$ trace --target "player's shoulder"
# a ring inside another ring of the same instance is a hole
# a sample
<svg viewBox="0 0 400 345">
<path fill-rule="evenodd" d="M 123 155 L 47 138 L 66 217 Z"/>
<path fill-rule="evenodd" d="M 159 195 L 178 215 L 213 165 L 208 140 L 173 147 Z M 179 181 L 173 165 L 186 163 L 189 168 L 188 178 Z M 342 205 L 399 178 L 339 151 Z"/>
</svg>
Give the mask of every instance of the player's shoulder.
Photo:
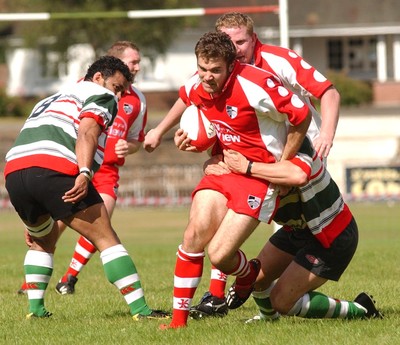
<svg viewBox="0 0 400 345">
<path fill-rule="evenodd" d="M 260 49 L 261 53 L 266 53 L 275 55 L 286 58 L 290 57 L 299 56 L 294 50 L 287 48 L 279 46 L 268 44 L 262 44 Z"/>
<path fill-rule="evenodd" d="M 280 80 L 276 75 L 271 72 L 257 66 L 243 63 L 240 64 L 240 68 L 238 71 L 238 76 L 242 77 L 254 82 L 258 83 L 263 80 L 267 80 L 270 79 L 274 80 L 276 84 L 281 84 Z"/>
<path fill-rule="evenodd" d="M 108 89 L 94 82 L 90 81 L 78 81 L 80 82 L 68 84 L 61 89 L 59 93 L 73 101 L 81 102 L 85 102 L 89 100 L 96 103 L 98 102 L 107 102 L 112 99 L 116 100 L 115 94 Z"/>
<path fill-rule="evenodd" d="M 128 98 L 135 99 L 139 99 L 143 101 L 145 101 L 145 97 L 142 91 L 139 90 L 135 85 L 131 84 L 128 89 L 127 92 L 124 93 L 122 97 L 123 98 L 127 99 Z"/>
</svg>

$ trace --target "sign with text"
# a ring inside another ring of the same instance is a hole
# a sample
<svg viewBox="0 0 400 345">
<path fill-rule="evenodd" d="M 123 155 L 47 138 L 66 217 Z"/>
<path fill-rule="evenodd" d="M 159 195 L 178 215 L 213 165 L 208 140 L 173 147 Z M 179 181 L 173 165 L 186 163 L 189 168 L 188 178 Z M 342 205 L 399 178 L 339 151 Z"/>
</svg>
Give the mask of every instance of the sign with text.
<svg viewBox="0 0 400 345">
<path fill-rule="evenodd" d="M 389 199 L 393 198 L 397 199 L 400 198 L 400 166 L 395 166 L 391 167 L 358 167 L 346 168 L 346 194 L 353 199 Z"/>
</svg>

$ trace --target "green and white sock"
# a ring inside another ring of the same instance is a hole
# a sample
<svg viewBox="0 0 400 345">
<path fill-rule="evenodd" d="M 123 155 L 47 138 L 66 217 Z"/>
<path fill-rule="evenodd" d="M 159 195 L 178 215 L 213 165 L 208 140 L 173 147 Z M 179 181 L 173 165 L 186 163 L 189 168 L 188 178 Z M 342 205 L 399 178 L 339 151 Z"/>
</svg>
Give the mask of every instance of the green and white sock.
<svg viewBox="0 0 400 345">
<path fill-rule="evenodd" d="M 263 291 L 253 291 L 252 295 L 256 304 L 259 307 L 260 317 L 263 320 L 276 320 L 279 318 L 280 314 L 276 311 L 273 308 L 269 297 L 271 291 L 275 284 L 274 282 L 269 288 Z"/>
<path fill-rule="evenodd" d="M 318 292 L 311 291 L 298 300 L 291 310 L 287 314 L 307 318 L 331 318 L 354 319 L 360 319 L 364 317 L 366 310 L 358 304 L 352 301 L 340 300 L 330 297 Z"/>
<path fill-rule="evenodd" d="M 130 309 L 132 315 L 140 314 L 143 315 L 150 315 L 152 311 L 147 305 L 137 270 L 130 256 L 122 244 L 119 244 L 106 249 L 99 254 L 102 261 L 106 276 L 109 281 L 119 289 Z"/>
<path fill-rule="evenodd" d="M 44 296 L 53 271 L 53 254 L 34 250 L 28 250 L 25 257 L 24 266 L 25 278 L 27 286 L 27 294 L 29 301 L 29 312 L 39 317 L 47 316 L 48 313 L 45 308 L 44 303 Z"/>
</svg>

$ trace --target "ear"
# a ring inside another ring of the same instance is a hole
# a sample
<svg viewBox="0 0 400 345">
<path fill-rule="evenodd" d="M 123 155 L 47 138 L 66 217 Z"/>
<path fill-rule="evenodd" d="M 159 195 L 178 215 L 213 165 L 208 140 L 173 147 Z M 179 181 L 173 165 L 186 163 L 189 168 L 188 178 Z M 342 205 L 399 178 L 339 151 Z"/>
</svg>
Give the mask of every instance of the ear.
<svg viewBox="0 0 400 345">
<path fill-rule="evenodd" d="M 100 72 L 96 72 L 93 76 L 92 81 L 96 83 L 100 83 L 99 84 L 103 82 L 104 79 L 102 73 Z"/>
<path fill-rule="evenodd" d="M 232 72 L 234 67 L 234 63 L 230 64 L 230 66 L 228 68 L 229 73 L 231 73 Z"/>
</svg>

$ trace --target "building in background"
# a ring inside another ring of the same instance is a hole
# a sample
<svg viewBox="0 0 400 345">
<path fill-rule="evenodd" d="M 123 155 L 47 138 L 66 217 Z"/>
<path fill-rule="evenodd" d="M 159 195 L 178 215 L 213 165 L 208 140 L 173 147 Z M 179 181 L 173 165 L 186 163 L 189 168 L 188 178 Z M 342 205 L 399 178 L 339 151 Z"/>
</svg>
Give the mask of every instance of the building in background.
<svg viewBox="0 0 400 345">
<path fill-rule="evenodd" d="M 400 104 L 400 13 L 397 0 L 386 0 L 382 1 L 370 0 L 305 1 L 287 0 L 288 6 L 289 36 L 289 46 L 324 73 L 330 70 L 344 73 L 352 78 L 370 82 L 373 86 L 374 94 L 374 102 L 378 105 L 393 105 Z M 90 45 L 81 45 L 71 48 L 69 64 L 57 64 L 57 56 L 50 51 L 38 51 L 23 49 L 16 41 L 7 52 L 8 79 L 7 92 L 11 95 L 28 96 L 52 92 L 59 88 L 60 84 L 67 83 L 80 77 L 95 53 L 90 51 Z M 194 44 L 203 33 L 212 29 L 218 15 L 208 15 L 201 18 L 199 28 L 182 31 L 165 55 L 160 56 L 152 61 L 144 56 L 141 73 L 137 81 L 138 86 L 145 92 L 160 92 L 175 91 L 194 71 Z M 279 15 L 272 13 L 252 13 L 260 39 L 264 42 L 279 44 Z M 233 0 L 201 0 L 199 6 L 205 8 L 235 6 L 243 6 L 243 1 Z M 245 6 L 277 5 L 280 0 L 251 0 Z"/>
</svg>

